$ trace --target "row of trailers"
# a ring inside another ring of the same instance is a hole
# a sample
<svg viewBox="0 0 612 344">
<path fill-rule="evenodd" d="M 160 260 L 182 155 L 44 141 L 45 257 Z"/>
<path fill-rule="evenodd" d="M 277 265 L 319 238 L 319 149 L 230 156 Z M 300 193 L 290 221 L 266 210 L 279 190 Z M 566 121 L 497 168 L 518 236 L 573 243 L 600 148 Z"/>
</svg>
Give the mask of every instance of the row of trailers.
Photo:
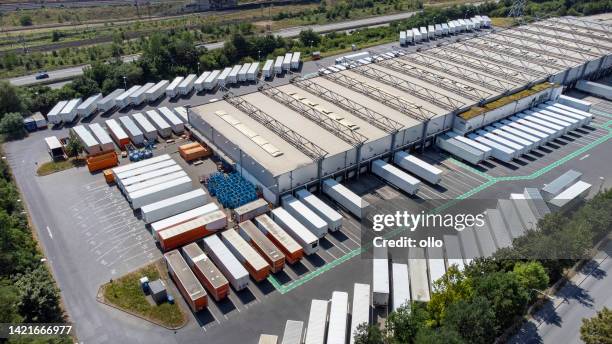
<svg viewBox="0 0 612 344">
<path fill-rule="evenodd" d="M 277 56 L 276 59 L 270 59 L 265 61 L 262 71 L 262 77 L 265 79 L 272 79 L 276 75 L 281 75 L 286 72 L 293 70 L 295 71 L 299 70 L 301 61 L 301 52 L 294 52 L 292 53 L 287 53 L 283 56 Z"/>
<path fill-rule="evenodd" d="M 162 107 L 156 110 L 150 110 L 143 113 L 136 113 L 131 116 L 124 116 L 117 119 L 110 119 L 105 121 L 107 131 L 98 123 L 89 124 L 89 131 L 86 125 L 79 125 L 71 128 L 71 131 L 83 145 L 84 149 L 88 155 L 94 155 L 115 150 L 114 142 L 122 151 L 128 144 L 141 145 L 147 140 L 153 141 L 157 140 L 158 135 L 163 138 L 168 138 L 174 133 L 178 135 L 184 133 L 184 122 L 187 120 L 183 116 L 186 112 L 185 108 L 172 110 L 166 107 Z"/>
<path fill-rule="evenodd" d="M 399 36 L 399 41 L 402 46 L 410 44 L 414 44 L 444 36 L 491 27 L 491 19 L 487 16 L 481 16 L 477 15 L 472 18 L 452 20 L 446 23 L 424 26 L 417 28 L 413 28 L 406 31 L 400 31 Z"/>
<path fill-rule="evenodd" d="M 557 102 L 549 101 L 514 115 L 508 118 L 491 124 L 470 134 L 465 137 L 455 132 L 448 132 L 437 138 L 437 145 L 444 150 L 472 164 L 476 164 L 491 157 L 504 162 L 510 162 L 514 159 L 555 139 L 579 127 L 589 124 L 592 119 L 592 114 Z"/>
<path fill-rule="evenodd" d="M 283 344 L 342 344 L 355 342 L 354 335 L 360 325 L 364 324 L 369 325 L 371 321 L 371 294 L 370 285 L 356 283 L 353 290 L 352 303 L 349 303 L 349 293 L 342 291 L 334 291 L 330 300 L 323 300 L 315 299 L 311 301 L 309 316 L 305 327 L 303 321 L 287 320 L 281 342 Z M 259 339 L 259 344 L 278 344 L 278 336 L 262 334 Z"/>
</svg>

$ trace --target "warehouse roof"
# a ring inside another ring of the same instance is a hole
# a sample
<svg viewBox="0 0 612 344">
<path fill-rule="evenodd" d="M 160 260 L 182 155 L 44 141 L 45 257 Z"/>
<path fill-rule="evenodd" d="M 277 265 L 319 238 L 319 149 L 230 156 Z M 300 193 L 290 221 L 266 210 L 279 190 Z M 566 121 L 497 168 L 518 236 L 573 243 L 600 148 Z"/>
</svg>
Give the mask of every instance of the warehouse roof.
<svg viewBox="0 0 612 344">
<path fill-rule="evenodd" d="M 215 102 L 192 108 L 192 113 L 202 117 L 219 132 L 225 137 L 231 139 L 233 143 L 241 148 L 243 152 L 255 160 L 261 165 L 266 167 L 272 174 L 277 175 L 285 173 L 293 170 L 298 166 L 306 165 L 312 163 L 312 160 L 297 149 L 270 130 L 233 106 L 225 101 Z M 217 111 L 223 111 L 231 115 L 241 122 L 245 124 L 248 128 L 264 138 L 282 151 L 282 155 L 275 157 L 272 156 L 259 145 L 246 136 L 233 126 L 220 117 L 214 114 Z"/>
</svg>

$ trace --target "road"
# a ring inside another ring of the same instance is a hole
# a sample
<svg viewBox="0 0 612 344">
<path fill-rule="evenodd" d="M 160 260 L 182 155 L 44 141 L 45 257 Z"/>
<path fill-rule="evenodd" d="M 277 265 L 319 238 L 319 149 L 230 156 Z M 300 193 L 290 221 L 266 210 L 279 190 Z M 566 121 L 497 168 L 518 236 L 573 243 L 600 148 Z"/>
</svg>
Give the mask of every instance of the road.
<svg viewBox="0 0 612 344">
<path fill-rule="evenodd" d="M 612 241 L 609 241 L 603 250 L 599 252 L 593 260 L 588 264 L 564 287 L 536 314 L 533 319 L 523 325 L 518 335 L 513 338 L 509 343 L 581 343 L 580 336 L 580 329 L 583 319 L 592 317 L 604 307 L 612 308 L 612 275 Z"/>
<path fill-rule="evenodd" d="M 303 30 L 311 29 L 316 32 L 321 33 L 346 30 L 363 27 L 374 26 L 385 24 L 395 21 L 408 18 L 418 12 L 407 12 L 401 13 L 355 20 L 328 24 L 301 26 L 284 29 L 273 32 L 273 34 L 286 38 L 295 37 Z M 8 79 L 12 84 L 18 86 L 25 86 L 40 83 L 48 83 L 65 81 L 80 75 L 83 73 L 83 68 L 90 65 L 84 65 L 80 66 L 72 67 L 47 72 L 50 78 L 41 80 L 36 80 L 34 74 Z M 206 49 L 211 50 L 221 48 L 225 42 L 215 42 L 203 45 Z M 131 55 L 123 58 L 126 63 L 137 59 L 139 55 Z"/>
</svg>

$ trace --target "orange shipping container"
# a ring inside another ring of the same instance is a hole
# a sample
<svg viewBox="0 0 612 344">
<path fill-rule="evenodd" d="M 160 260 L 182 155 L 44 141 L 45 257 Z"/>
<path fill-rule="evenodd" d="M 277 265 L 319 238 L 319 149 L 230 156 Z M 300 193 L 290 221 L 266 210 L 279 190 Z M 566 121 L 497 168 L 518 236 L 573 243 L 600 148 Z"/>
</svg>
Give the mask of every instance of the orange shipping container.
<svg viewBox="0 0 612 344">
<path fill-rule="evenodd" d="M 107 183 L 109 183 L 109 184 L 114 182 L 114 175 L 111 169 L 107 169 L 103 171 L 104 175 L 104 176 Z"/>
<path fill-rule="evenodd" d="M 195 147 L 184 151 L 180 151 L 180 154 L 183 159 L 189 162 L 190 161 L 197 160 L 197 159 L 209 157 L 211 155 L 211 151 L 207 148 L 203 147 Z"/>
<path fill-rule="evenodd" d="M 198 245 L 195 242 L 185 246 L 181 249 L 188 263 L 199 280 L 216 301 L 219 301 L 226 297 L 229 293 L 229 282 Z"/>
<path fill-rule="evenodd" d="M 199 143 L 197 142 L 193 142 L 191 143 L 179 146 L 179 150 L 182 151 L 188 150 L 192 148 L 200 147 L 203 146 Z"/>
<path fill-rule="evenodd" d="M 160 246 L 164 252 L 190 243 L 203 238 L 224 228 L 227 226 L 227 217 L 223 211 L 218 210 L 197 218 L 163 230 L 158 233 L 158 237 Z"/>
<path fill-rule="evenodd" d="M 207 306 L 208 300 L 206 292 L 181 255 L 177 250 L 174 250 L 163 255 L 165 259 L 168 267 L 168 271 L 187 303 L 193 312 L 197 312 L 203 309 Z"/>
<path fill-rule="evenodd" d="M 114 151 L 100 154 L 99 155 L 91 156 L 87 158 L 87 164 L 88 168 L 91 173 L 110 168 L 118 165 L 119 161 L 117 155 Z"/>
</svg>

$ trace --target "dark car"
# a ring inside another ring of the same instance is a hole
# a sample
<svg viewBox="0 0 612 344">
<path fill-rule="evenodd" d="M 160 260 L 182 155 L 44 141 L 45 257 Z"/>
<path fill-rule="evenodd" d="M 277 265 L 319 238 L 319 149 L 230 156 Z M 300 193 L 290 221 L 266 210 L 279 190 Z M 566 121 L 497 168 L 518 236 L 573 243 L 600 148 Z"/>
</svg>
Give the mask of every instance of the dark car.
<svg viewBox="0 0 612 344">
<path fill-rule="evenodd" d="M 49 78 L 49 76 L 47 72 L 46 71 L 42 71 L 38 73 L 37 73 L 35 77 L 35 79 L 39 80 Z"/>
</svg>

